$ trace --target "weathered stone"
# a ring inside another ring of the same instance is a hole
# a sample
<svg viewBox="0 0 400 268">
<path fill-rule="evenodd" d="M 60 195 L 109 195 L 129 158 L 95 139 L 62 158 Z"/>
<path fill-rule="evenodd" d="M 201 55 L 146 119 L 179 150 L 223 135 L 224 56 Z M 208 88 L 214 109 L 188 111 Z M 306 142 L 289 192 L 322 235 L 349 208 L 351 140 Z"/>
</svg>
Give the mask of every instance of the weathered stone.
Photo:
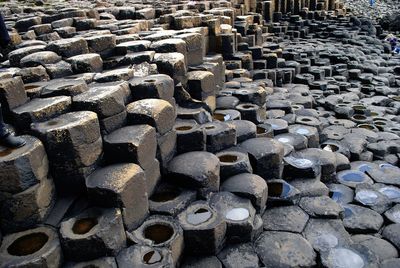
<svg viewBox="0 0 400 268">
<path fill-rule="evenodd" d="M 58 96 L 60 97 L 40 98 L 36 98 L 27 103 L 16 108 L 12 112 L 16 122 L 16 125 L 22 129 L 29 129 L 31 123 L 42 122 L 56 117 L 62 114 L 70 111 L 71 105 L 71 98 L 66 96 Z"/>
<path fill-rule="evenodd" d="M 112 163 L 121 162 L 127 162 L 127 161 L 138 164 L 144 169 L 151 168 L 156 154 L 156 136 L 155 129 L 148 125 L 135 125 L 133 126 L 129 126 L 119 129 L 104 137 L 104 150 L 107 161 Z"/>
<path fill-rule="evenodd" d="M 254 173 L 262 177 L 267 180 L 272 179 L 277 179 L 281 178 L 282 170 L 282 165 L 283 153 L 284 153 L 282 144 L 274 140 L 267 138 L 254 138 L 246 141 L 240 144 L 240 147 L 244 148 L 249 154 L 250 160 L 251 161 Z"/>
<path fill-rule="evenodd" d="M 101 72 L 103 68 L 103 62 L 101 58 L 98 54 L 94 53 L 90 53 L 86 54 L 82 54 L 68 58 L 67 60 L 71 65 L 74 72 L 75 73 L 97 72 Z"/>
<path fill-rule="evenodd" d="M 0 192 L 5 192 L 15 194 L 24 191 L 47 178 L 49 167 L 47 155 L 43 144 L 37 138 L 30 136 L 22 136 L 26 141 L 26 145 L 17 149 L 12 149 L 0 146 Z"/>
<path fill-rule="evenodd" d="M 77 55 L 89 53 L 87 42 L 82 38 L 78 37 L 74 38 L 71 38 L 63 39 L 52 42 L 51 42 L 46 46 L 46 50 L 48 50 L 52 51 L 65 58 L 67 58 L 72 57 Z"/>
<path fill-rule="evenodd" d="M 2 79 L 0 82 L 0 103 L 5 114 L 9 113 L 13 109 L 27 102 L 28 100 L 21 77 L 14 77 L 16 78 Z"/>
<path fill-rule="evenodd" d="M 181 185 L 191 188 L 196 189 L 201 192 L 211 192 L 219 190 L 220 182 L 220 168 L 219 159 L 213 154 L 206 152 L 188 152 L 175 157 L 171 161 L 168 166 L 167 173 L 168 171 L 168 179 Z"/>
<path fill-rule="evenodd" d="M 165 134 L 172 129 L 175 119 L 175 113 L 174 109 L 172 105 L 166 101 L 158 99 L 146 99 L 142 100 L 139 100 L 129 104 L 127 107 L 128 119 L 128 124 L 148 124 L 156 128 L 157 132 L 162 135 Z"/>
<path fill-rule="evenodd" d="M 76 261 L 85 261 L 90 260 L 104 256 L 114 256 L 126 245 L 126 239 L 121 212 L 119 209 L 108 209 L 92 208 L 72 218 L 62 222 L 60 226 L 60 236 L 61 244 L 63 249 L 64 257 L 69 260 Z"/>
<path fill-rule="evenodd" d="M 117 164 L 105 167 L 97 170 L 86 179 L 86 184 L 88 191 L 89 200 L 94 204 L 101 207 L 116 207 L 121 209 L 125 227 L 129 230 L 136 228 L 141 224 L 148 214 L 148 198 L 146 188 L 145 176 L 143 171 L 138 165 L 126 163 L 128 164 Z"/>
<path fill-rule="evenodd" d="M 179 261 L 183 252 L 184 246 L 184 242 L 183 231 L 181 227 L 176 220 L 172 218 L 167 216 L 153 215 L 146 219 L 146 220 L 139 228 L 132 232 L 128 234 L 128 239 L 137 244 L 149 246 L 159 249 L 167 248 L 171 252 L 173 263 L 174 261 L 175 266 Z M 159 236 L 161 232 L 163 235 Z"/>
<path fill-rule="evenodd" d="M 266 210 L 263 215 L 263 222 L 264 230 L 271 231 L 284 231 L 297 233 L 301 233 L 304 229 L 308 221 L 309 217 L 302 209 L 297 206 L 280 206 L 282 207 L 271 208 Z"/>
<path fill-rule="evenodd" d="M 123 268 L 136 267 L 140 268 L 151 267 L 155 268 L 161 266 L 173 266 L 174 264 L 171 253 L 168 249 L 160 247 L 155 247 L 144 245 L 134 245 L 122 250 L 116 259 L 119 268 Z"/>
<path fill-rule="evenodd" d="M 4 237 L 0 251 L 0 255 L 2 260 L 1 267 L 22 267 L 39 265 L 45 267 L 60 266 L 62 262 L 62 253 L 60 243 L 58 237 L 57 232 L 51 228 L 47 227 L 36 227 L 38 228 L 28 230 L 21 232 L 8 235 Z M 32 247 L 32 241 L 35 241 L 35 247 Z"/>
<path fill-rule="evenodd" d="M 262 263 L 267 266 L 280 267 L 292 267 L 311 266 L 316 265 L 316 255 L 309 242 L 300 235 L 286 232 L 278 232 L 269 231 L 262 233 L 255 243 L 256 252 L 260 258 Z"/>
<path fill-rule="evenodd" d="M 55 190 L 53 182 L 51 179 L 43 178 L 40 182 L 19 193 L 13 195 L 9 194 L 1 194 L 2 203 L 0 210 L 1 219 L 0 221 L 2 230 L 8 232 L 14 232 L 24 230 L 28 228 L 33 227 L 45 220 L 53 206 L 55 201 Z"/>
<path fill-rule="evenodd" d="M 182 213 L 178 215 L 179 222 L 183 229 L 185 241 L 185 250 L 194 254 L 216 254 L 222 247 L 225 236 L 226 228 L 226 224 L 221 214 L 212 208 L 204 201 L 197 201 L 188 206 Z"/>
<path fill-rule="evenodd" d="M 344 211 L 342 207 L 330 198 L 326 196 L 320 196 L 318 197 L 304 197 L 300 199 L 299 205 L 302 209 L 312 217 L 321 218 L 342 218 L 343 213 Z"/>
</svg>

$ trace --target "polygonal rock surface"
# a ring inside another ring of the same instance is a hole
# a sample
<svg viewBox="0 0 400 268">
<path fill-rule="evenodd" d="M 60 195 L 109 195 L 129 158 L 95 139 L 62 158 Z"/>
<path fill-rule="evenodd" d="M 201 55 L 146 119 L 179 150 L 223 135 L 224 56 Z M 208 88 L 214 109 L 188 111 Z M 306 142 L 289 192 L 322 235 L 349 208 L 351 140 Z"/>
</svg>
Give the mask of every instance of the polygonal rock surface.
<svg viewBox="0 0 400 268">
<path fill-rule="evenodd" d="M 383 223 L 383 219 L 380 214 L 370 209 L 359 206 L 347 204 L 343 206 L 344 210 L 344 214 L 343 223 L 346 229 L 351 232 L 361 232 L 359 233 L 368 232 L 378 232 L 381 227 Z"/>
<path fill-rule="evenodd" d="M 274 267 L 304 267 L 316 265 L 316 254 L 308 241 L 304 239 L 301 235 L 285 232 L 271 232 L 267 231 L 267 232 L 262 233 L 255 243 L 256 252 L 264 265 Z"/>
<path fill-rule="evenodd" d="M 0 192 L 17 193 L 25 190 L 44 179 L 45 179 L 48 173 L 48 161 L 45 149 L 42 143 L 37 138 L 30 136 L 23 136 L 27 143 L 25 146 L 17 149 L 12 149 L 0 146 Z"/>
<path fill-rule="evenodd" d="M 121 208 L 125 226 L 129 230 L 138 226 L 148 214 L 148 200 L 144 172 L 138 165 L 132 164 L 116 164 L 97 170 L 86 179 L 86 185 L 88 189 L 89 200 L 96 205 L 104 207 L 117 207 Z"/>
<path fill-rule="evenodd" d="M 219 176 L 219 159 L 214 155 L 210 153 L 206 152 L 190 152 L 178 156 L 172 159 L 168 166 L 168 175 L 171 180 L 188 187 L 196 189 L 200 188 L 205 188 L 211 191 L 217 191 L 219 188 L 220 179 Z"/>
<path fill-rule="evenodd" d="M 301 233 L 306 225 L 309 217 L 300 207 L 296 206 L 284 206 L 278 207 L 268 209 L 264 212 L 263 216 L 264 230 L 273 231 L 284 231 L 297 233 Z"/>
<path fill-rule="evenodd" d="M 312 217 L 325 218 L 340 218 L 344 210 L 340 205 L 335 202 L 330 198 L 326 196 L 321 196 L 319 197 L 304 197 L 300 199 L 299 205 L 302 209 Z"/>
<path fill-rule="evenodd" d="M 57 267 L 61 265 L 62 261 L 62 255 L 61 248 L 57 233 L 54 229 L 47 227 L 39 227 L 34 229 L 8 235 L 3 238 L 2 245 L 0 249 L 0 257 L 2 261 L 0 267 L 31 267 L 35 266 L 44 267 Z"/>
<path fill-rule="evenodd" d="M 337 246 L 344 246 L 348 245 L 352 242 L 350 236 L 344 227 L 341 220 L 333 219 L 310 219 L 307 224 L 305 229 L 303 233 L 305 237 L 311 244 L 315 250 L 320 251 L 324 251 L 328 250 Z"/>
<path fill-rule="evenodd" d="M 131 124 L 148 124 L 156 128 L 157 132 L 161 134 L 164 134 L 172 129 L 175 119 L 175 113 L 174 109 L 171 104 L 166 101 L 158 99 L 144 99 L 131 103 L 127 106 L 128 118 L 128 122 Z"/>
</svg>

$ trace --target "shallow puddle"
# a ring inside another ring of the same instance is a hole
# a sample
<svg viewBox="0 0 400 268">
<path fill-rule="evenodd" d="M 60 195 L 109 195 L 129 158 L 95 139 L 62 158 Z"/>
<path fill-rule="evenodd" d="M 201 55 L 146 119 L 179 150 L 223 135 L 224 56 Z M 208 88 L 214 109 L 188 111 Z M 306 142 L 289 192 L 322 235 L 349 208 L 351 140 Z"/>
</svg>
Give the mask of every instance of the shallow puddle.
<svg viewBox="0 0 400 268">
<path fill-rule="evenodd" d="M 363 175 L 358 173 L 347 173 L 343 175 L 342 178 L 344 181 L 353 182 L 363 182 L 365 179 Z"/>
<path fill-rule="evenodd" d="M 167 241 L 171 238 L 174 233 L 173 229 L 169 226 L 168 226 L 161 224 L 155 224 L 150 226 L 149 226 L 145 229 L 144 233 L 144 237 L 147 239 L 154 241 L 155 245 L 163 243 Z"/>
<path fill-rule="evenodd" d="M 47 243 L 48 239 L 49 239 L 47 235 L 43 233 L 33 233 L 21 237 L 17 239 L 9 246 L 7 250 L 10 255 L 17 256 L 24 256 L 32 254 L 38 251 Z"/>
<path fill-rule="evenodd" d="M 226 219 L 234 221 L 242 221 L 248 218 L 249 218 L 250 215 L 248 210 L 244 208 L 235 208 L 230 210 L 229 210 L 226 215 Z"/>
<path fill-rule="evenodd" d="M 375 192 L 367 190 L 362 190 L 356 193 L 356 197 L 358 201 L 365 205 L 372 205 L 376 203 L 378 198 L 378 196 Z"/>
<path fill-rule="evenodd" d="M 153 264 L 158 263 L 162 261 L 162 255 L 157 251 L 152 250 L 152 251 L 147 252 L 143 257 L 143 263 L 148 264 Z"/>
<path fill-rule="evenodd" d="M 212 214 L 210 211 L 204 208 L 201 208 L 199 209 L 193 213 L 187 215 L 187 220 L 190 224 L 194 225 L 198 225 L 207 221 L 211 218 Z"/>
</svg>

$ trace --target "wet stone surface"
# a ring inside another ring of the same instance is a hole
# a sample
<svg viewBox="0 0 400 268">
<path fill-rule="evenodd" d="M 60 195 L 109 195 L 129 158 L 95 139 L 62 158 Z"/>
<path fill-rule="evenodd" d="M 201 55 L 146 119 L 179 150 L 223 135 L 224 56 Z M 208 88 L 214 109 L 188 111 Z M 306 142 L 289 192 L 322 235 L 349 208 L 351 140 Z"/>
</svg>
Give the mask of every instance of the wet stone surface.
<svg viewBox="0 0 400 268">
<path fill-rule="evenodd" d="M 400 6 L 398 0 L 381 0 L 371 5 L 369 1 L 345 0 L 283 0 L 153 1 L 147 0 L 21 1 L 0 1 L 0 11 L 11 41 L 0 48 L 0 100 L 2 116 L 9 131 L 27 141 L 22 148 L 8 148 L 0 136 L 0 267 L 120 267 L 206 267 L 210 268 L 301 267 L 327 267 L 338 268 L 399 267 L 400 233 L 400 55 L 396 50 L 400 48 Z"/>
</svg>

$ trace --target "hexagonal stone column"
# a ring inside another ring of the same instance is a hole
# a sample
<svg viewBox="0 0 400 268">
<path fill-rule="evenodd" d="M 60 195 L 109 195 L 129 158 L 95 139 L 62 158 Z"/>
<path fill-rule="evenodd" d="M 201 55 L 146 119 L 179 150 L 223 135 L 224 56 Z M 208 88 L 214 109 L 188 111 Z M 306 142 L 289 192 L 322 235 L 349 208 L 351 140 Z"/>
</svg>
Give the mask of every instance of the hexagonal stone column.
<svg viewBox="0 0 400 268">
<path fill-rule="evenodd" d="M 256 212 L 249 199 L 240 197 L 232 193 L 222 191 L 217 193 L 212 194 L 209 200 L 210 206 L 221 215 L 227 225 L 226 234 L 226 242 L 233 243 L 248 242 L 253 241 L 254 237 L 257 237 L 262 229 L 262 219 L 257 220 Z"/>
<path fill-rule="evenodd" d="M 27 130 L 30 128 L 30 124 L 36 122 L 42 122 L 58 116 L 62 114 L 70 111 L 71 105 L 71 98 L 67 96 L 58 96 L 60 97 L 40 98 L 36 98 L 27 103 L 16 108 L 12 110 L 13 116 L 14 116 L 17 127 L 23 130 Z"/>
<path fill-rule="evenodd" d="M 116 164 L 101 168 L 92 173 L 86 180 L 86 184 L 88 191 L 89 201 L 93 204 L 102 207 L 113 207 L 120 208 L 122 212 L 125 227 L 129 230 L 133 229 L 140 225 L 147 215 L 148 213 L 148 199 L 144 172 L 138 165 L 134 164 L 125 163 L 123 164 Z"/>
<path fill-rule="evenodd" d="M 177 265 L 181 258 L 183 252 L 184 246 L 183 230 L 177 221 L 173 218 L 168 216 L 158 215 L 153 215 L 146 219 L 146 221 L 138 228 L 132 232 L 128 234 L 128 239 L 136 244 L 149 246 L 153 247 L 157 249 L 162 249 L 167 248 L 171 253 L 174 264 Z"/>
<path fill-rule="evenodd" d="M 128 124 L 147 124 L 152 126 L 156 128 L 157 132 L 162 135 L 166 134 L 167 132 L 171 130 L 174 124 L 176 116 L 175 113 L 174 108 L 171 104 L 166 101 L 158 99 L 142 99 L 129 104 L 127 107 L 128 117 Z"/>
<path fill-rule="evenodd" d="M 167 75 L 161 74 L 151 75 L 144 77 L 135 78 L 130 80 L 129 84 L 132 94 L 133 100 L 137 100 L 149 98 L 155 98 L 164 100 L 169 101 L 173 98 L 174 94 L 174 82 L 172 78 Z"/>
<path fill-rule="evenodd" d="M 5 117 L 9 116 L 9 112 L 13 109 L 27 102 L 28 100 L 25 90 L 23 82 L 20 76 L 15 78 L 1 79 L 0 82 L 0 103 Z"/>
<path fill-rule="evenodd" d="M 56 79 L 58 80 L 53 80 L 49 82 L 46 86 L 44 86 L 40 93 L 41 98 L 42 97 L 66 96 L 74 96 L 82 93 L 88 90 L 88 87 L 84 79 Z"/>
<path fill-rule="evenodd" d="M 81 192 L 85 191 L 85 185 L 84 180 L 94 169 L 102 153 L 102 140 L 100 134 L 99 122 L 96 113 L 86 111 L 84 112 L 78 112 L 68 113 L 46 122 L 32 124 L 32 131 L 44 142 L 47 151 L 51 160 L 51 172 L 54 178 L 57 187 L 62 193 L 73 192 Z"/>
<path fill-rule="evenodd" d="M 52 179 L 43 178 L 40 182 L 17 194 L 0 193 L 2 200 L 0 207 L 0 219 L 1 229 L 6 232 L 13 232 L 25 230 L 36 225 L 44 222 L 49 214 L 54 205 L 56 196 L 55 193 L 55 188 Z"/>
<path fill-rule="evenodd" d="M 201 34 L 197 33 L 182 33 L 184 34 L 175 35 L 174 38 L 179 38 L 185 41 L 186 42 L 187 54 L 187 64 L 190 66 L 199 65 L 203 63 L 203 50 L 204 48 L 203 37 Z"/>
<path fill-rule="evenodd" d="M 175 133 L 176 131 L 177 137 L 176 146 L 177 154 L 193 151 L 204 151 L 206 148 L 206 137 L 204 129 L 199 126 L 194 120 L 186 121 L 177 121 L 174 127 Z"/>
<path fill-rule="evenodd" d="M 72 68 L 74 72 L 75 73 L 98 72 L 100 72 L 103 70 L 103 62 L 99 54 L 93 53 L 89 53 L 87 54 L 83 54 L 71 57 L 66 60 L 72 65 Z"/>
<path fill-rule="evenodd" d="M 268 188 L 267 184 L 264 179 L 257 175 L 248 173 L 242 173 L 231 177 L 224 181 L 224 182 L 221 186 L 221 191 L 228 191 L 242 197 L 249 198 L 257 212 L 258 213 L 263 213 L 266 207 L 267 200 L 268 196 Z"/>
<path fill-rule="evenodd" d="M 41 267 L 59 267 L 62 263 L 62 253 L 60 244 L 56 230 L 48 227 L 40 227 L 28 230 L 21 232 L 8 235 L 4 237 L 0 251 L 0 256 L 1 262 L 0 267 L 4 268 L 9 267 L 32 267 L 36 266 Z"/>
<path fill-rule="evenodd" d="M 83 38 L 79 37 L 73 37 L 75 38 L 71 38 L 63 39 L 51 42 L 47 45 L 46 50 L 54 51 L 55 52 L 59 55 L 66 58 L 78 55 L 89 53 L 89 51 L 87 43 Z"/>
<path fill-rule="evenodd" d="M 96 112 L 100 120 L 120 113 L 125 110 L 125 100 L 129 98 L 129 94 L 123 86 L 113 85 L 108 85 L 104 86 L 101 84 L 96 84 L 92 87 L 89 90 L 73 97 L 73 106 L 75 110 L 83 110 Z"/>
<path fill-rule="evenodd" d="M 104 149 L 106 161 L 110 163 L 123 162 L 130 162 L 138 164 L 145 172 L 146 178 L 147 191 L 149 194 L 153 192 L 155 186 L 160 178 L 160 163 L 156 160 L 157 142 L 155 128 L 148 125 L 134 125 L 121 128 L 104 137 Z"/>
<path fill-rule="evenodd" d="M 82 261 L 95 259 L 104 256 L 115 256 L 126 244 L 126 239 L 121 210 L 114 208 L 107 209 L 95 208 L 91 208 L 76 216 L 62 222 L 60 226 L 60 238 L 65 258 L 74 261 Z"/>
<path fill-rule="evenodd" d="M 167 178 L 172 181 L 183 186 L 198 190 L 200 194 L 205 194 L 209 192 L 214 192 L 219 190 L 220 180 L 220 168 L 219 159 L 213 154 L 206 152 L 189 152 L 180 155 L 172 159 L 168 166 L 167 173 Z"/>
<path fill-rule="evenodd" d="M 34 185 L 47 178 L 49 168 L 47 155 L 44 147 L 41 141 L 34 137 L 30 136 L 22 136 L 27 142 L 25 146 L 16 149 L 12 149 L 0 146 L 0 192 L 5 192 L 13 194 L 22 192 Z"/>
<path fill-rule="evenodd" d="M 157 65 L 158 69 L 160 73 L 168 75 L 174 79 L 175 83 L 181 82 L 186 85 L 186 79 L 187 67 L 185 62 L 185 58 L 183 54 L 176 52 L 170 53 L 155 53 L 154 60 Z"/>
<path fill-rule="evenodd" d="M 192 71 L 187 73 L 188 85 L 187 90 L 193 98 L 198 100 L 203 101 L 209 105 L 213 110 L 216 108 L 216 98 L 215 100 L 216 86 L 214 76 L 211 72 L 205 71 Z"/>
<path fill-rule="evenodd" d="M 54 64 L 58 63 L 61 59 L 61 57 L 57 54 L 53 52 L 49 51 L 42 51 L 40 52 L 36 52 L 26 56 L 21 59 L 20 63 L 21 67 L 25 68 L 28 67 L 32 67 L 49 64 Z"/>
<path fill-rule="evenodd" d="M 279 142 L 275 140 L 268 138 L 254 138 L 246 141 L 239 145 L 243 148 L 248 152 L 253 169 L 253 172 L 267 180 L 281 178 L 283 167 L 282 163 L 284 151 L 283 145 Z"/>
<path fill-rule="evenodd" d="M 39 45 L 36 45 L 25 47 L 20 48 L 10 52 L 8 56 L 10 63 L 11 66 L 15 67 L 19 67 L 20 61 L 22 58 L 32 53 L 33 53 L 45 50 L 45 46 L 41 44 L 37 44 Z"/>
<path fill-rule="evenodd" d="M 84 38 L 88 44 L 89 52 L 94 53 L 100 53 L 104 52 L 108 50 L 112 50 L 116 45 L 116 36 L 113 34 L 106 34 L 102 35 L 95 35 L 88 37 Z"/>
<path fill-rule="evenodd" d="M 179 222 L 183 229 L 185 241 L 185 250 L 193 254 L 215 254 L 220 250 L 223 245 L 223 242 L 225 238 L 226 227 L 226 223 L 220 213 L 210 207 L 206 201 L 198 201 L 193 203 L 184 211 L 178 215 Z"/>
<path fill-rule="evenodd" d="M 217 152 L 228 148 L 236 145 L 236 130 L 233 124 L 217 121 L 212 122 L 201 125 L 205 132 L 206 136 L 206 147 L 207 151 L 212 152 Z"/>
<path fill-rule="evenodd" d="M 156 51 L 156 53 L 164 53 L 177 52 L 183 54 L 185 58 L 185 62 L 187 65 L 187 49 L 186 42 L 181 39 L 176 38 L 173 38 L 169 39 L 165 39 L 158 41 L 153 42 L 150 46 L 150 49 Z"/>
</svg>

